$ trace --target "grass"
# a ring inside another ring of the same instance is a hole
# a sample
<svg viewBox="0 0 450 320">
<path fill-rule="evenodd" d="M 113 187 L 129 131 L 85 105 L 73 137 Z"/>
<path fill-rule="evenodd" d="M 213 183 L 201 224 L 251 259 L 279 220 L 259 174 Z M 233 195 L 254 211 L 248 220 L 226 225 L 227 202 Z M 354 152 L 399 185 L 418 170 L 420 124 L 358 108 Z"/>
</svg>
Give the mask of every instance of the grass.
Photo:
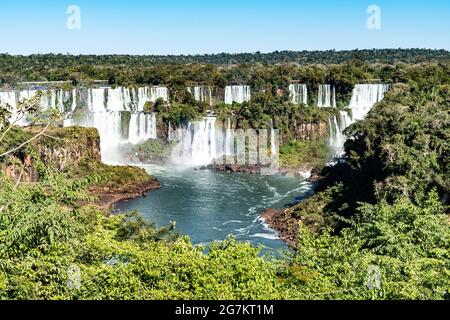
<svg viewBox="0 0 450 320">
<path fill-rule="evenodd" d="M 290 142 L 280 147 L 280 163 L 282 167 L 297 167 L 302 166 L 308 164 L 313 166 L 322 167 L 324 166 L 329 156 L 330 151 L 328 146 L 326 142 L 322 140 L 307 140 L 303 141 L 291 140 Z"/>
</svg>

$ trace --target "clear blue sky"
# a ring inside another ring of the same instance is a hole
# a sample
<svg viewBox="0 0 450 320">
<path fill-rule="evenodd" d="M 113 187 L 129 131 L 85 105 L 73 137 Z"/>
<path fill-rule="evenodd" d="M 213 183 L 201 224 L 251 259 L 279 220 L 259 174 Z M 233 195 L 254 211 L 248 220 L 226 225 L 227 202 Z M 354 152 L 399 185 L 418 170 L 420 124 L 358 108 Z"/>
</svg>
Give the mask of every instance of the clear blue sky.
<svg viewBox="0 0 450 320">
<path fill-rule="evenodd" d="M 225 1 L 211 0 L 140 0 L 94 0 L 36 0 L 32 1 L 10 0 L 1 0 L 0 13 L 0 52 L 15 54 L 46 53 L 99 54 L 105 53 L 144 54 L 196 54 L 226 52 L 268 52 L 276 50 L 309 50 L 371 48 L 419 48 L 450 49 L 450 0 L 408 1 L 394 0 L 312 0 L 306 1 L 296 0 L 229 0 Z M 67 17 L 66 8 L 73 4 L 81 8 L 81 29 L 69 31 L 66 25 Z M 366 26 L 368 15 L 366 11 L 369 5 L 378 5 L 381 9 L 381 30 L 369 30 Z"/>
</svg>

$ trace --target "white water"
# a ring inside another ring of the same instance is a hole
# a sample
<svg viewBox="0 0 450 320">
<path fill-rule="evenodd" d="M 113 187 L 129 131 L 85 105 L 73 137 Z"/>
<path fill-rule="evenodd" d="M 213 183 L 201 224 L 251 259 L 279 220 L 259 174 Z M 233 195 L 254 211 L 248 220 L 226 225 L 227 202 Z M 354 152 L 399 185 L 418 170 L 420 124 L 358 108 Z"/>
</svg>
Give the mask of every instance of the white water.
<svg viewBox="0 0 450 320">
<path fill-rule="evenodd" d="M 138 88 L 138 99 L 137 103 L 138 107 L 137 111 L 142 111 L 144 110 L 144 106 L 147 101 L 154 103 L 155 102 L 159 99 L 161 98 L 164 102 L 168 102 L 169 100 L 169 92 L 168 88 L 164 87 L 140 87 L 142 88 Z"/>
<path fill-rule="evenodd" d="M 92 88 L 88 89 L 87 97 L 87 106 L 91 112 L 96 112 L 111 111 L 143 111 L 146 102 L 151 102 L 153 103 L 160 98 L 167 103 L 169 100 L 169 90 L 165 87 L 146 87 L 132 88 L 118 87 L 114 88 L 106 87 L 102 87 L 98 88 Z"/>
<path fill-rule="evenodd" d="M 171 123 L 169 121 L 168 126 L 168 131 L 167 140 L 169 143 L 172 142 L 173 138 L 173 131 Z"/>
<path fill-rule="evenodd" d="M 133 143 L 131 144 L 136 144 L 144 142 L 149 139 L 157 139 L 156 122 L 156 117 L 154 113 L 150 114 L 140 113 L 132 113 L 129 125 L 129 129 L 128 142 Z"/>
<path fill-rule="evenodd" d="M 213 116 L 209 116 L 198 122 L 189 122 L 186 130 L 179 128 L 176 131 L 176 135 L 178 142 L 172 153 L 172 162 L 183 167 L 196 167 L 210 164 L 214 162 L 218 163 L 222 163 L 224 155 L 231 156 L 235 155 L 234 144 L 234 132 L 232 129 L 231 118 L 227 119 L 227 124 L 224 131 L 216 127 L 216 118 Z"/>
<path fill-rule="evenodd" d="M 302 104 L 307 105 L 307 88 L 306 84 L 290 84 L 289 87 L 290 94 L 292 103 L 295 104 Z"/>
<path fill-rule="evenodd" d="M 11 90 L 7 90 L 9 91 L 0 91 L 0 105 L 4 106 L 8 106 L 8 110 L 11 114 L 9 120 L 11 123 L 15 123 L 20 125 L 25 123 L 25 121 L 24 117 L 20 117 L 18 113 L 17 106 L 16 96 L 16 92 Z"/>
<path fill-rule="evenodd" d="M 346 138 L 343 133 L 346 127 L 343 121 L 342 122 L 342 117 L 341 117 L 338 122 L 338 118 L 334 114 L 329 116 L 329 123 L 330 133 L 329 142 L 330 146 L 332 149 L 333 154 L 337 155 L 342 153 L 343 152 L 343 148 Z"/>
<path fill-rule="evenodd" d="M 101 149 L 104 160 L 108 161 L 115 157 L 116 149 L 120 144 L 129 143 L 135 144 L 144 142 L 149 139 L 156 139 L 156 114 L 143 113 L 145 102 L 154 102 L 160 98 L 168 102 L 168 89 L 164 87 L 150 87 L 132 88 L 118 87 L 114 88 L 106 87 L 84 89 L 83 88 L 66 91 L 58 89 L 42 90 L 43 94 L 40 103 L 41 110 L 56 109 L 64 115 L 64 126 L 77 125 L 98 128 L 101 140 Z M 87 115 L 85 119 L 73 119 L 72 117 L 77 107 L 82 105 L 86 106 Z M 16 95 L 21 99 L 29 99 L 35 96 L 38 90 L 33 89 L 19 91 Z M 0 99 L 9 101 L 12 106 L 12 93 L 0 93 Z M 129 118 L 125 116 L 124 111 L 132 112 Z"/>
<path fill-rule="evenodd" d="M 273 120 L 271 120 L 271 131 L 270 135 L 271 143 L 270 141 L 271 149 L 271 156 L 272 158 L 277 155 L 278 152 L 276 142 L 276 137 L 275 130 L 273 124 Z"/>
<path fill-rule="evenodd" d="M 194 87 L 188 87 L 187 89 L 189 93 L 191 93 L 196 101 L 204 102 L 210 105 L 210 106 L 213 105 L 212 88 L 210 87 L 200 86 L 196 86 Z"/>
<path fill-rule="evenodd" d="M 88 108 L 91 112 L 91 116 L 94 120 L 86 123 L 74 123 L 85 126 L 92 126 L 98 129 L 100 135 L 102 156 L 106 162 L 116 160 L 117 156 L 117 147 L 122 144 L 129 143 L 135 144 L 142 143 L 148 140 L 157 138 L 156 115 L 143 112 L 144 108 L 146 102 L 154 102 L 160 98 L 166 101 L 168 100 L 168 90 L 164 87 L 157 87 L 127 88 L 119 87 L 114 89 L 108 88 L 100 88 L 88 89 Z M 126 121 L 125 115 L 124 111 L 130 111 L 129 122 Z"/>
<path fill-rule="evenodd" d="M 352 96 L 349 107 L 352 111 L 352 122 L 364 119 L 372 107 L 377 103 L 383 100 L 385 94 L 389 89 L 389 85 L 383 84 L 357 84 L 353 90 Z"/>
<path fill-rule="evenodd" d="M 177 129 L 177 136 L 181 138 L 177 145 L 172 152 L 172 162 L 178 165 L 186 167 L 200 166 L 210 164 L 215 159 L 217 154 L 216 145 L 216 129 L 215 127 L 216 117 L 205 117 L 202 121 L 194 122 L 189 122 L 186 130 L 181 129 Z"/>
<path fill-rule="evenodd" d="M 335 115 L 331 115 L 329 119 L 330 137 L 329 142 L 334 154 L 339 155 L 344 152 L 344 145 L 346 137 L 343 133 L 345 129 L 358 120 L 363 120 L 373 106 L 377 103 L 382 101 L 385 93 L 389 90 L 389 85 L 383 84 L 357 84 L 353 90 L 351 100 L 349 106 L 351 110 L 351 117 L 346 111 L 340 111 L 340 118 L 338 119 Z"/>
<path fill-rule="evenodd" d="M 225 136 L 225 144 L 224 151 L 223 153 L 228 156 L 230 156 L 234 155 L 234 139 L 231 127 L 231 120 L 229 117 L 227 120 L 227 126 Z"/>
<path fill-rule="evenodd" d="M 225 103 L 227 104 L 231 104 L 234 102 L 241 103 L 252 100 L 251 99 L 251 91 L 249 86 L 245 85 L 235 85 L 231 86 L 227 86 L 225 89 Z"/>
<path fill-rule="evenodd" d="M 97 128 L 100 136 L 102 157 L 104 158 L 108 158 L 112 156 L 113 149 L 115 149 L 118 145 L 122 139 L 121 122 L 121 112 L 110 112 L 105 111 L 101 112 L 94 112 L 92 116 L 92 120 L 93 121 L 84 126 Z"/>
<path fill-rule="evenodd" d="M 324 84 L 319 86 L 317 104 L 318 107 L 331 107 L 335 108 L 336 106 L 336 98 L 335 87 L 328 84 Z"/>
</svg>

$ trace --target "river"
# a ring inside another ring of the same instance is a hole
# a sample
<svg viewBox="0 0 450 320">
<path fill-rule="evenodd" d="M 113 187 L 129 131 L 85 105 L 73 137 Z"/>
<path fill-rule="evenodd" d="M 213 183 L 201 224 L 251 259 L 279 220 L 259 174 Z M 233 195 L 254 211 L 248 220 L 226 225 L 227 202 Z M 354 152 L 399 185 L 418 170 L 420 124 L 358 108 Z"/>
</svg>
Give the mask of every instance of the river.
<svg viewBox="0 0 450 320">
<path fill-rule="evenodd" d="M 154 223 L 159 227 L 170 225 L 170 221 L 176 221 L 176 229 L 180 234 L 188 235 L 194 244 L 208 244 L 214 241 L 224 239 L 229 235 L 233 235 L 238 241 L 248 241 L 254 244 L 263 246 L 263 252 L 271 251 L 276 253 L 280 249 L 287 249 L 286 244 L 278 238 L 277 232 L 269 228 L 260 218 L 261 212 L 267 208 L 275 208 L 279 209 L 311 195 L 313 186 L 302 178 L 288 177 L 280 175 L 272 175 L 268 176 L 260 175 L 224 173 L 205 170 L 182 169 L 149 165 L 143 167 L 151 174 L 157 177 L 161 184 L 161 189 L 150 192 L 148 196 L 121 202 L 115 205 L 115 212 L 123 212 L 138 209 L 143 215 L 145 219 Z"/>
</svg>

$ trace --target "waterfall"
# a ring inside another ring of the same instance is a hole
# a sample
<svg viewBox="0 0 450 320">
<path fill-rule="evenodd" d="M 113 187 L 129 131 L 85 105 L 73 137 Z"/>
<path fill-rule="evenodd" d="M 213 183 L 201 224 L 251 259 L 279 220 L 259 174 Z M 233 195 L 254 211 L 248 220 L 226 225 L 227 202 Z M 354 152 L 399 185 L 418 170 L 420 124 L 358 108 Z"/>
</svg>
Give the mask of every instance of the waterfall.
<svg viewBox="0 0 450 320">
<path fill-rule="evenodd" d="M 333 114 L 329 116 L 329 125 L 330 131 L 329 144 L 333 151 L 333 153 L 337 155 L 342 153 L 343 151 L 343 147 L 346 139 L 343 133 L 346 127 L 342 116 L 340 117 L 339 122 L 337 116 Z"/>
<path fill-rule="evenodd" d="M 231 127 L 231 120 L 229 117 L 227 120 L 227 126 L 225 135 L 225 139 L 224 154 L 227 155 L 234 155 L 234 139 Z"/>
<path fill-rule="evenodd" d="M 196 122 L 189 122 L 186 130 L 181 136 L 181 140 L 174 149 L 176 151 L 172 153 L 172 162 L 185 166 L 198 166 L 210 164 L 217 156 L 216 143 L 216 130 L 215 126 L 216 118 L 207 116 L 202 121 Z"/>
<path fill-rule="evenodd" d="M 72 89 L 72 97 L 71 110 L 72 114 L 75 110 L 77 105 L 77 91 L 74 87 L 74 89 Z"/>
<path fill-rule="evenodd" d="M 146 87 L 132 88 L 118 87 L 114 88 L 106 87 L 102 87 L 98 88 L 92 88 L 88 89 L 88 93 L 87 104 L 88 108 L 91 112 L 114 111 L 144 111 L 145 102 L 150 102 L 154 103 L 157 99 L 162 98 L 166 103 L 169 99 L 169 93 L 167 87 Z"/>
<path fill-rule="evenodd" d="M 155 102 L 159 97 L 168 102 L 168 89 L 164 87 L 150 87 L 132 88 L 118 87 L 114 88 L 106 87 L 82 89 L 74 88 L 68 91 L 59 89 L 42 89 L 42 96 L 39 102 L 39 108 L 43 111 L 55 108 L 64 116 L 63 122 L 64 126 L 78 125 L 86 127 L 93 127 L 97 129 L 100 135 L 102 156 L 108 161 L 115 152 L 115 148 L 124 143 L 131 143 L 135 144 L 144 142 L 149 139 L 157 139 L 157 132 L 156 115 L 143 112 L 145 101 Z M 17 91 L 0 91 L 0 102 L 10 104 L 12 117 L 17 113 L 16 107 L 17 103 L 16 96 L 20 100 L 32 98 L 40 91 L 34 88 Z M 73 116 L 77 107 L 85 107 L 86 114 L 84 119 L 79 117 L 74 120 Z M 23 118 L 19 125 L 27 125 Z"/>
<path fill-rule="evenodd" d="M 8 105 L 9 106 L 8 110 L 11 114 L 9 120 L 12 123 L 16 122 L 15 123 L 19 125 L 24 124 L 25 122 L 25 117 L 18 119 L 19 115 L 17 109 L 16 92 L 11 90 L 7 90 L 9 91 L 0 91 L 0 105 L 4 106 Z"/>
<path fill-rule="evenodd" d="M 150 90 L 149 98 L 150 102 L 154 102 L 160 98 L 164 99 L 163 100 L 163 101 L 168 102 L 169 100 L 169 93 L 168 88 L 164 87 L 151 87 Z"/>
<path fill-rule="evenodd" d="M 90 88 L 89 90 L 88 88 L 87 104 L 88 110 L 95 113 L 96 112 L 103 112 L 106 110 L 105 95 L 105 89 L 107 88 Z"/>
<path fill-rule="evenodd" d="M 251 96 L 250 87 L 246 85 L 235 85 L 231 86 L 227 86 L 225 89 L 225 103 L 228 104 L 232 104 L 233 102 L 242 103 L 246 101 L 250 101 L 251 100 Z"/>
<path fill-rule="evenodd" d="M 352 120 L 353 122 L 364 119 L 364 118 L 373 106 L 377 103 L 383 100 L 385 94 L 389 89 L 389 85 L 383 84 L 357 84 L 353 90 L 352 96 L 349 107 L 352 111 Z"/>
<path fill-rule="evenodd" d="M 173 131 L 171 123 L 169 121 L 168 126 L 168 131 L 167 140 L 169 143 L 172 142 L 173 138 Z"/>
<path fill-rule="evenodd" d="M 212 91 L 212 87 L 196 86 L 194 87 L 188 87 L 187 90 L 194 98 L 197 101 L 204 102 L 210 105 L 210 106 L 213 105 Z"/>
<path fill-rule="evenodd" d="M 339 114 L 340 115 L 339 119 L 334 115 L 330 115 L 329 120 L 330 137 L 329 140 L 330 145 L 335 155 L 341 155 L 344 151 L 344 145 L 346 138 L 343 132 L 344 130 L 356 121 L 364 119 L 367 114 L 373 106 L 384 98 L 384 94 L 389 90 L 389 85 L 381 84 L 357 84 L 353 90 L 351 100 L 348 108 L 351 109 L 351 118 L 346 111 L 340 111 Z"/>
<path fill-rule="evenodd" d="M 24 99 L 30 99 L 34 97 L 37 94 L 38 90 L 33 89 L 29 89 L 27 90 L 21 90 L 19 93 L 19 101 L 22 101 Z"/>
<path fill-rule="evenodd" d="M 300 104 L 307 105 L 307 86 L 304 84 L 290 84 L 289 87 L 290 94 L 292 103 L 295 104 Z"/>
<path fill-rule="evenodd" d="M 271 156 L 272 160 L 276 155 L 277 157 L 278 152 L 277 148 L 276 137 L 275 130 L 273 124 L 273 120 L 271 120 L 271 131 L 270 135 L 271 143 L 270 141 L 271 149 Z"/>
<path fill-rule="evenodd" d="M 102 112 L 96 112 L 92 114 L 91 122 L 86 126 L 96 128 L 99 132 L 102 150 L 103 151 L 110 148 L 116 147 L 122 139 L 121 120 L 121 112 L 112 112 L 104 111 Z"/>
<path fill-rule="evenodd" d="M 136 113 L 132 113 L 129 124 L 129 131 L 128 138 L 127 142 L 134 144 L 138 144 L 144 142 L 149 139 L 156 139 L 156 118 L 155 114 Z"/>
<path fill-rule="evenodd" d="M 89 112 L 88 119 L 94 119 L 80 122 L 67 121 L 66 125 L 76 124 L 89 127 L 94 127 L 98 129 L 100 135 L 102 156 L 105 161 L 114 161 L 117 157 L 117 146 L 127 143 L 136 144 L 142 143 L 150 139 L 157 139 L 157 131 L 156 114 L 143 113 L 145 102 L 154 102 L 159 98 L 168 99 L 168 89 L 163 87 L 149 87 L 129 88 L 119 87 L 115 88 L 103 87 L 98 88 L 91 88 L 87 90 L 87 98 L 86 105 Z"/>
<path fill-rule="evenodd" d="M 131 89 L 120 87 L 115 88 L 105 88 L 106 96 L 106 100 L 105 104 L 108 111 L 126 111 L 131 109 Z"/>
<path fill-rule="evenodd" d="M 62 115 L 68 112 L 72 114 L 76 107 L 76 89 L 73 89 L 72 92 L 67 91 L 60 89 L 44 89 L 40 90 L 36 89 L 26 89 L 15 92 L 17 91 L 9 90 L 11 91 L 0 92 L 1 99 L 9 101 L 7 103 L 11 105 L 13 117 L 17 112 L 16 107 L 18 101 L 27 100 L 32 98 L 40 91 L 43 93 L 39 102 L 39 107 L 40 111 L 45 111 L 51 109 L 57 109 Z M 66 106 L 72 99 L 72 105 L 70 110 L 66 110 Z M 22 125 L 26 125 L 27 123 L 25 119 L 21 119 L 21 121 L 17 124 Z M 16 97 L 19 99 L 16 102 Z"/>
<path fill-rule="evenodd" d="M 99 88 L 90 88 L 87 92 L 87 108 L 93 121 L 87 121 L 87 123 L 74 123 L 79 125 L 96 127 L 100 134 L 102 153 L 102 157 L 107 161 L 116 158 L 116 149 L 119 145 L 127 143 L 136 144 L 142 143 L 150 139 L 157 139 L 157 131 L 156 114 L 143 113 L 145 102 L 154 102 L 159 98 L 168 101 L 168 89 L 164 87 L 146 87 L 132 88 L 118 87 L 114 88 L 104 87 Z M 66 124 L 73 124 L 71 121 Z"/>
<path fill-rule="evenodd" d="M 336 96 L 335 87 L 328 84 L 324 84 L 319 86 L 317 104 L 318 107 L 331 107 L 335 108 L 336 106 Z"/>
<path fill-rule="evenodd" d="M 16 108 L 16 95 L 15 91 L 7 90 L 9 91 L 0 91 L 0 103 L 3 104 L 7 104 L 12 108 Z"/>
</svg>

